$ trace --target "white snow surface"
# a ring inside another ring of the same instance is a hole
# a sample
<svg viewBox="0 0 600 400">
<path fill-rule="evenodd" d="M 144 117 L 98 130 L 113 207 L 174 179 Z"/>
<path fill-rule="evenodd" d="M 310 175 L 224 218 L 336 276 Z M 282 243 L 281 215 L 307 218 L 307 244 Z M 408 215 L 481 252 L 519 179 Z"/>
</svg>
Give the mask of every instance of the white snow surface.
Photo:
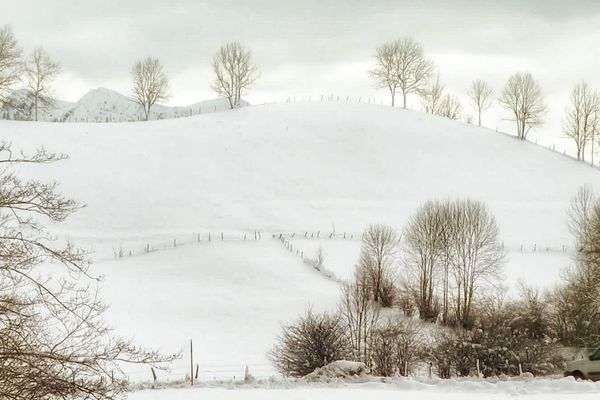
<svg viewBox="0 0 600 400">
<path fill-rule="evenodd" d="M 430 199 L 462 196 L 486 201 L 496 216 L 507 247 L 531 246 L 559 248 L 572 242 L 566 227 L 566 211 L 571 197 L 581 184 L 588 183 L 600 189 L 600 171 L 534 145 L 484 129 L 420 113 L 380 106 L 361 104 L 296 103 L 253 106 L 227 112 L 171 120 L 115 124 L 58 124 L 0 121 L 0 135 L 20 147 L 31 148 L 43 144 L 50 149 L 70 154 L 71 159 L 49 166 L 28 168 L 36 177 L 59 179 L 65 193 L 76 197 L 89 206 L 60 226 L 73 237 L 90 235 L 127 237 L 177 232 L 187 234 L 210 231 L 283 231 L 330 230 L 359 232 L 370 223 L 381 222 L 400 228 L 421 203 Z"/>
<path fill-rule="evenodd" d="M 212 400 L 252 400 L 256 399 L 273 400 L 328 399 L 341 400 L 368 399 L 389 400 L 401 398 L 408 398 L 412 400 L 438 399 L 449 400 L 460 399 L 471 400 L 482 399 L 503 400 L 517 398 L 547 400 L 596 399 L 600 391 L 600 383 L 578 382 L 571 378 L 557 379 L 529 379 L 518 378 L 505 381 L 497 381 L 466 379 L 457 379 L 438 381 L 432 383 L 420 382 L 410 379 L 376 381 L 347 384 L 343 383 L 305 386 L 292 383 L 285 385 L 278 384 L 272 385 L 239 386 L 233 385 L 223 388 L 207 387 L 199 388 L 153 390 L 145 390 L 132 393 L 129 398 L 133 400 L 190 400 L 210 398 Z"/>
<path fill-rule="evenodd" d="M 589 183 L 600 190 L 600 171 L 544 149 L 488 130 L 415 112 L 363 104 L 294 103 L 251 106 L 231 111 L 176 119 L 135 123 L 69 124 L 0 121 L 0 137 L 13 143 L 14 147 L 31 150 L 43 145 L 50 150 L 69 154 L 70 159 L 48 165 L 18 166 L 22 176 L 61 182 L 61 191 L 87 205 L 65 222 L 48 228 L 79 245 L 96 248 L 94 272 L 105 275 L 102 295 L 112 306 L 106 317 L 125 336 L 133 335 L 140 345 L 156 347 L 168 353 L 184 349 L 184 359 L 174 365 L 172 375 L 161 375 L 160 379 L 182 379 L 189 369 L 188 346 L 191 338 L 202 379 L 242 377 L 247 364 L 252 375 L 262 378 L 275 373 L 265 357 L 283 323 L 292 321 L 311 305 L 317 309 L 333 309 L 338 301 L 338 285 L 306 264 L 270 235 L 285 232 L 353 232 L 354 239 L 324 241 L 325 265 L 340 277 L 352 270 L 360 245 L 356 237 L 370 223 L 386 223 L 401 230 L 408 216 L 426 199 L 466 196 L 487 202 L 497 219 L 508 254 L 507 275 L 548 286 L 556 280 L 569 255 L 560 250 L 571 241 L 566 225 L 566 209 L 579 184 Z M 330 388 L 287 391 L 220 391 L 144 392 L 133 399 L 244 398 L 288 398 L 325 397 L 332 393 Z M 338 390 L 336 396 L 358 396 L 369 385 Z M 149 370 L 130 370 L 132 380 L 149 380 Z M 145 245 L 172 248 L 139 257 Z M 418 392 L 444 396 L 444 382 L 433 388 Z M 318 241 L 305 241 L 298 248 L 310 253 Z M 117 248 L 125 249 L 124 259 L 111 260 Z M 381 398 L 396 396 L 396 391 L 381 390 Z M 260 231 L 262 240 L 254 240 L 253 231 Z M 488 391 L 489 396 L 503 398 L 504 394 Z M 532 253 L 532 246 L 549 251 Z M 231 241 L 218 241 L 221 232 Z M 193 243 L 199 233 L 202 242 Z"/>
</svg>

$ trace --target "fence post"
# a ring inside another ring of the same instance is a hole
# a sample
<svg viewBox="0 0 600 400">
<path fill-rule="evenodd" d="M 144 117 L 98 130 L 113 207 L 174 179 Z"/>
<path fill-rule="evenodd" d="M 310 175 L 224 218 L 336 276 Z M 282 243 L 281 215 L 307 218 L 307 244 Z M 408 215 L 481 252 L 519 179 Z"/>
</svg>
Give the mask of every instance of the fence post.
<svg viewBox="0 0 600 400">
<path fill-rule="evenodd" d="M 195 385 L 194 384 L 194 377 L 193 372 L 194 374 L 193 355 L 193 343 L 191 338 L 190 341 L 190 378 L 191 386 Z"/>
<path fill-rule="evenodd" d="M 480 360 L 478 359 L 476 360 L 477 368 L 477 372 L 478 378 L 481 378 L 480 364 Z"/>
</svg>

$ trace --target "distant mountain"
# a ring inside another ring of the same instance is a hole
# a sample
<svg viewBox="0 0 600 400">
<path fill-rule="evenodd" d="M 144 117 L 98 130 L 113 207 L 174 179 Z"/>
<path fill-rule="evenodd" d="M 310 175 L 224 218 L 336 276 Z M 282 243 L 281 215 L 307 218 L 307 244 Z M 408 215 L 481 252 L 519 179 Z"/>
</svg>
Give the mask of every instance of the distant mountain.
<svg viewBox="0 0 600 400">
<path fill-rule="evenodd" d="M 128 97 L 116 91 L 105 88 L 92 89 L 75 103 L 57 100 L 51 108 L 38 114 L 38 119 L 42 121 L 55 122 L 126 122 L 143 120 L 143 111 L 133 98 Z M 156 105 L 152 108 L 151 119 L 166 119 L 177 118 L 219 111 L 224 111 L 230 108 L 226 98 L 217 98 L 196 103 L 186 106 L 176 106 L 172 107 L 161 105 Z M 33 120 L 33 99 L 27 90 L 21 89 L 13 93 L 6 104 L 0 110 L 0 117 L 4 119 Z"/>
</svg>

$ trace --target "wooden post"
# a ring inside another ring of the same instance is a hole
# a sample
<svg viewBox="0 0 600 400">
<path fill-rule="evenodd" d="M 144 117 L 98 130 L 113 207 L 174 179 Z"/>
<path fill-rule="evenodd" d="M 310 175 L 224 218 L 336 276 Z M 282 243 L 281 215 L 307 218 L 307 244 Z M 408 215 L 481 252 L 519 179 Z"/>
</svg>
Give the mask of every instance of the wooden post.
<svg viewBox="0 0 600 400">
<path fill-rule="evenodd" d="M 405 361 L 404 368 L 404 376 L 407 377 L 408 377 L 408 363 L 409 362 Z"/>
<path fill-rule="evenodd" d="M 194 384 L 194 377 L 193 372 L 194 374 L 193 355 L 193 343 L 191 338 L 190 341 L 190 382 L 192 387 Z"/>
<path fill-rule="evenodd" d="M 520 362 L 518 366 L 519 368 L 519 374 L 521 375 L 523 374 L 522 367 L 521 363 Z"/>
<path fill-rule="evenodd" d="M 151 371 L 153 378 L 153 388 L 157 387 L 156 386 L 157 376 L 153 367 L 151 367 Z"/>
<path fill-rule="evenodd" d="M 480 364 L 480 360 L 478 359 L 476 360 L 477 368 L 477 372 L 478 378 L 481 378 Z"/>
<path fill-rule="evenodd" d="M 432 379 L 432 362 L 429 362 L 428 371 L 428 375 L 430 382 Z"/>
<path fill-rule="evenodd" d="M 195 379 L 198 380 L 199 372 L 199 365 L 197 362 L 196 365 Z"/>
</svg>

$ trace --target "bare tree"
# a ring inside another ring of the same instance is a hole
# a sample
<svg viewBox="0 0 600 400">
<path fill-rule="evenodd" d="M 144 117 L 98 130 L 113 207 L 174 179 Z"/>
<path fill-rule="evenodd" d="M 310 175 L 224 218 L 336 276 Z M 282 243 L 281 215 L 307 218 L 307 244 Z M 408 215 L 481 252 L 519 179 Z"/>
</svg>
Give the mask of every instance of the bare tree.
<svg viewBox="0 0 600 400">
<path fill-rule="evenodd" d="M 0 162 L 3 166 L 0 177 L 0 398 L 15 400 L 38 399 L 71 399 L 82 398 L 102 400 L 112 400 L 126 389 L 127 380 L 120 367 L 121 362 L 153 364 L 174 359 L 136 348 L 130 341 L 115 336 L 102 320 L 105 307 L 89 284 L 97 280 L 89 274 L 85 253 L 68 243 L 58 247 L 43 226 L 44 221 L 60 222 L 80 208 L 80 204 L 61 195 L 57 190 L 57 183 L 44 183 L 37 181 L 22 181 L 10 166 L 22 164 L 45 164 L 64 159 L 63 155 L 46 152 L 43 148 L 30 155 L 13 151 L 9 144 L 0 144 Z M 71 278 L 59 280 L 43 278 L 37 268 L 40 264 L 54 262 L 56 268 L 62 266 Z"/>
<path fill-rule="evenodd" d="M 543 123 L 542 117 L 545 115 L 547 110 L 541 89 L 530 73 L 516 73 L 510 77 L 504 88 L 501 96 L 499 100 L 501 104 L 511 111 L 517 126 L 517 135 L 519 139 L 525 140 L 531 129 Z"/>
<path fill-rule="evenodd" d="M 0 105 L 2 105 L 7 99 L 16 83 L 20 81 L 22 70 L 22 63 L 21 61 L 22 51 L 17 42 L 10 26 L 4 26 L 0 28 Z"/>
<path fill-rule="evenodd" d="M 420 318 L 424 320 L 433 320 L 437 317 L 438 309 L 435 296 L 439 278 L 439 264 L 444 248 L 444 230 L 446 226 L 450 226 L 444 214 L 444 210 L 439 202 L 428 201 L 418 209 L 415 215 L 411 216 L 404 231 L 403 238 L 405 258 L 404 262 L 408 275 L 405 282 L 408 290 L 412 292 L 418 309 Z M 447 268 L 443 276 L 447 276 Z"/>
<path fill-rule="evenodd" d="M 33 98 L 34 116 L 35 121 L 38 121 L 38 114 L 39 110 L 46 110 L 54 104 L 54 100 L 51 93 L 50 84 L 61 71 L 61 67 L 59 63 L 53 61 L 47 53 L 41 48 L 36 48 L 32 53 L 25 65 L 25 72 L 27 79 L 28 88 Z"/>
<path fill-rule="evenodd" d="M 252 63 L 250 51 L 242 46 L 239 42 L 233 42 L 225 44 L 221 47 L 214 57 L 213 62 L 213 71 L 215 75 L 215 79 L 211 87 L 219 96 L 227 98 L 232 109 L 241 105 L 241 98 L 254 83 L 258 77 L 257 67 Z"/>
<path fill-rule="evenodd" d="M 353 280 L 343 284 L 341 292 L 342 293 L 339 311 L 346 328 L 347 333 L 355 360 L 360 360 L 370 367 L 371 364 L 371 352 L 373 333 L 379 319 L 380 311 L 380 306 L 372 300 L 373 294 L 370 280 L 360 268 L 356 268 Z"/>
<path fill-rule="evenodd" d="M 469 91 L 468 90 L 468 95 L 472 101 L 472 105 L 478 114 L 478 126 L 481 126 L 481 116 L 483 112 L 491 108 L 493 101 L 493 91 L 491 87 L 485 82 L 478 79 L 473 82 Z"/>
<path fill-rule="evenodd" d="M 571 93 L 570 99 L 570 103 L 566 110 L 566 115 L 563 121 L 563 130 L 566 136 L 573 139 L 576 145 L 578 160 L 585 160 L 585 152 L 587 144 L 592 142 L 592 154 L 593 152 L 593 142 L 600 129 L 600 98 L 597 92 L 590 89 L 587 83 L 583 82 L 574 87 Z"/>
<path fill-rule="evenodd" d="M 385 307 L 391 306 L 392 301 L 390 289 L 393 279 L 392 269 L 396 258 L 399 242 L 399 238 L 397 234 L 391 227 L 383 225 L 371 225 L 363 234 L 361 251 L 359 261 L 359 267 L 367 276 L 371 285 L 373 297 L 376 302 Z"/>
<path fill-rule="evenodd" d="M 438 73 L 435 80 L 431 82 L 428 86 L 423 87 L 419 92 L 421 98 L 421 102 L 426 113 L 437 114 L 439 105 L 443 95 L 444 87 L 440 82 L 439 75 Z"/>
<path fill-rule="evenodd" d="M 450 94 L 445 94 L 439 101 L 438 108 L 437 106 L 436 114 L 443 117 L 455 120 L 459 120 L 462 112 L 462 106 L 459 99 L 455 96 Z"/>
<path fill-rule="evenodd" d="M 152 106 L 157 103 L 165 101 L 169 98 L 168 92 L 169 86 L 168 79 L 158 58 L 147 57 L 146 59 L 139 61 L 135 63 L 132 70 L 133 84 L 133 93 L 136 100 L 142 107 L 145 115 L 145 120 L 149 120 Z"/>
<path fill-rule="evenodd" d="M 377 65 L 375 69 L 371 71 L 371 75 L 380 87 L 388 87 L 392 95 L 392 100 L 395 96 L 396 89 L 400 87 L 403 97 L 403 108 L 407 109 L 407 95 L 411 93 L 418 93 L 427 82 L 433 71 L 433 63 L 425 57 L 421 46 L 413 38 L 404 38 L 390 43 L 386 43 L 378 49 L 376 57 Z"/>
<path fill-rule="evenodd" d="M 375 80 L 377 87 L 386 88 L 390 91 L 391 101 L 392 108 L 395 106 L 395 96 L 399 83 L 396 76 L 395 69 L 397 64 L 397 60 L 399 52 L 398 45 L 398 41 L 386 43 L 376 49 L 376 66 L 373 70 L 369 71 L 371 77 Z"/>
<path fill-rule="evenodd" d="M 485 285 L 495 285 L 501 274 L 501 270 L 505 257 L 499 235 L 499 231 L 495 219 L 483 203 L 470 200 L 457 200 L 452 207 L 452 220 L 454 224 L 452 244 L 452 270 L 456 287 L 455 310 L 457 322 L 467 327 L 471 322 L 471 312 L 474 298 L 480 288 Z"/>
</svg>

